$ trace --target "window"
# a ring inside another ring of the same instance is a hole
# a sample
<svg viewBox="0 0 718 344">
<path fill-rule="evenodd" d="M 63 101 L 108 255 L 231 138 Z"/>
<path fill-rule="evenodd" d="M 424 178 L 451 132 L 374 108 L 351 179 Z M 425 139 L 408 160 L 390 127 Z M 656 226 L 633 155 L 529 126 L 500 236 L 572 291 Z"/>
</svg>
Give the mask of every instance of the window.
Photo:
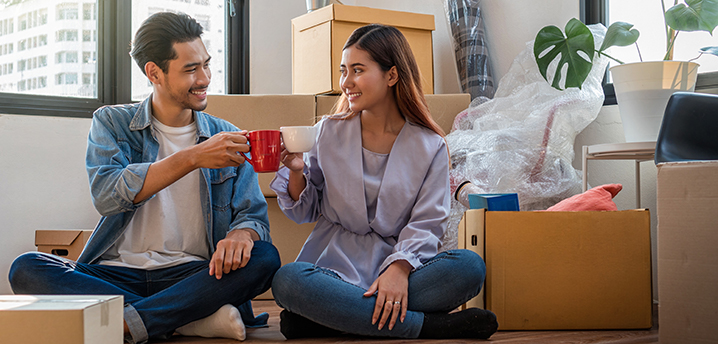
<svg viewBox="0 0 718 344">
<path fill-rule="evenodd" d="M 73 51 L 69 52 L 66 52 L 65 56 L 66 56 L 65 62 L 68 63 L 77 63 L 78 61 L 78 55 L 77 51 Z"/>
<path fill-rule="evenodd" d="M 60 64 L 63 63 L 77 63 L 78 61 L 78 53 L 75 51 L 62 51 L 57 53 L 56 54 L 56 63 Z"/>
<path fill-rule="evenodd" d="M 165 1 L 159 2 L 151 0 L 115 1 L 84 0 L 70 1 L 23 0 L 23 1 L 0 1 L 0 24 L 2 64 L 7 64 L 7 73 L 1 64 L 3 76 L 0 80 L 0 114 L 15 114 L 90 117 L 95 110 L 102 105 L 127 103 L 143 99 L 147 92 L 147 80 L 128 54 L 128 48 L 137 27 L 154 10 L 150 7 L 156 4 L 168 7 L 159 9 L 185 12 L 196 18 L 203 16 L 209 17 L 213 30 L 206 30 L 203 39 L 215 41 L 211 48 L 213 75 L 210 93 L 248 93 L 248 0 Z M 42 26 L 30 35 L 20 35 L 19 31 L 28 29 L 34 26 Z M 18 73 L 22 63 L 23 70 L 35 67 L 32 77 Z M 92 40 L 87 43 L 85 30 L 91 31 Z M 230 16 L 230 5 L 235 6 L 236 16 Z M 17 51 L 21 40 L 25 41 L 23 51 Z M 36 38 L 37 48 L 30 49 L 30 44 L 35 45 Z M 63 63 L 54 64 L 57 59 Z"/>
<path fill-rule="evenodd" d="M 651 61 L 662 60 L 666 49 L 666 40 L 663 17 L 663 10 L 659 2 L 652 0 L 582 0 L 582 18 L 586 24 L 601 23 L 608 27 L 612 22 L 621 21 L 631 23 L 640 33 L 638 44 L 640 55 L 644 61 Z M 699 56 L 698 49 L 707 46 L 718 46 L 718 35 L 711 35 L 706 32 L 680 32 L 674 48 L 674 60 L 689 60 Z M 693 62 L 700 64 L 696 90 L 718 87 L 718 58 L 705 54 Z M 638 49 L 634 45 L 626 47 L 612 47 L 608 53 L 612 56 L 624 62 L 636 62 L 640 61 Z M 606 98 L 605 104 L 616 104 L 615 95 L 610 78 L 610 73 L 608 73 L 604 91 Z M 674 5 L 674 0 L 663 0 L 666 10 Z M 615 65 L 612 60 L 609 66 Z"/>
<path fill-rule="evenodd" d="M 147 15 L 132 19 L 132 33 L 134 34 L 146 16 L 162 11 L 183 12 L 191 15 L 203 27 L 204 31 L 202 38 L 205 43 L 206 48 L 211 57 L 210 67 L 212 74 L 212 81 L 207 92 L 214 94 L 222 94 L 227 93 L 227 77 L 224 72 L 227 59 L 223 43 L 221 47 L 211 47 L 206 43 L 211 40 L 221 42 L 226 42 L 225 30 L 211 30 L 209 22 L 223 23 L 226 15 L 226 2 L 213 1 L 218 6 L 207 6 L 200 4 L 196 4 L 190 0 L 177 0 L 166 8 L 153 6 L 158 1 L 146 0 L 133 0 L 132 4 L 138 8 L 146 9 Z M 138 101 L 147 97 L 152 91 L 152 86 L 146 83 L 146 78 L 140 69 L 133 62 L 132 75 L 132 100 Z"/>
<path fill-rule="evenodd" d="M 77 3 L 65 3 L 57 5 L 56 10 L 57 16 L 57 20 L 73 20 L 78 19 L 78 7 Z"/>
<path fill-rule="evenodd" d="M 197 15 L 194 17 L 198 23 L 202 26 L 205 32 L 207 32 L 211 31 L 210 24 L 210 20 L 211 20 L 210 16 L 204 15 Z"/>
<path fill-rule="evenodd" d="M 56 39 L 58 42 L 65 41 L 77 41 L 78 39 L 78 30 L 71 30 L 67 29 L 65 30 L 60 30 L 55 34 L 57 34 Z"/>
<path fill-rule="evenodd" d="M 611 0 L 605 0 L 607 8 L 607 20 L 609 24 L 618 21 L 631 22 L 641 33 L 638 43 L 638 47 L 643 60 L 662 60 L 667 48 L 662 9 L 659 2 L 652 0 L 633 0 L 629 1 Z M 680 32 L 675 42 L 673 60 L 686 61 L 697 58 L 699 49 L 705 46 L 718 46 L 718 36 L 712 37 L 708 32 Z M 639 52 L 635 47 L 612 49 L 611 55 L 625 62 L 635 62 L 640 61 Z M 699 73 L 718 72 L 718 57 L 705 55 L 694 61 L 700 64 Z M 674 0 L 665 0 L 666 9 L 673 7 Z"/>
<path fill-rule="evenodd" d="M 58 85 L 69 84 L 67 85 L 77 84 L 78 79 L 77 78 L 77 74 L 75 73 L 59 73 L 57 74 L 56 75 L 56 84 Z"/>
<path fill-rule="evenodd" d="M 83 6 L 83 19 L 86 20 L 92 20 L 96 19 L 95 8 L 95 4 L 91 3 L 84 3 Z"/>
</svg>

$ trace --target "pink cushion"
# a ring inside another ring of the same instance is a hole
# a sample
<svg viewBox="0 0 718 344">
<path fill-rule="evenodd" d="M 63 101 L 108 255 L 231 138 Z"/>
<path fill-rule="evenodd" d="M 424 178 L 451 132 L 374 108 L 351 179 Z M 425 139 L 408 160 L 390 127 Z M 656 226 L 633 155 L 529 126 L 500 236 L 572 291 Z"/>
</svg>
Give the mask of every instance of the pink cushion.
<svg viewBox="0 0 718 344">
<path fill-rule="evenodd" d="M 615 197 L 622 189 L 622 184 L 607 184 L 605 185 L 597 186 L 581 194 L 578 194 L 566 199 L 547 209 L 547 211 L 614 211 L 618 208 L 611 198 Z"/>
</svg>

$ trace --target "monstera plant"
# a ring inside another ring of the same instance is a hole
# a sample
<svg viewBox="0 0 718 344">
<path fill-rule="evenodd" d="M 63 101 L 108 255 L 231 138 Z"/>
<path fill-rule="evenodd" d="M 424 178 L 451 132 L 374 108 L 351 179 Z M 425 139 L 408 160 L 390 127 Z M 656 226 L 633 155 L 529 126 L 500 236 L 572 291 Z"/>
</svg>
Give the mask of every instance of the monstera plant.
<svg viewBox="0 0 718 344">
<path fill-rule="evenodd" d="M 604 41 L 599 49 L 595 49 L 594 38 L 590 30 L 582 23 L 574 18 L 567 23 L 563 33 L 557 26 L 546 26 L 539 31 L 534 42 L 534 56 L 543 77 L 555 88 L 561 90 L 561 85 L 563 66 L 567 64 L 564 88 L 580 87 L 590 72 L 595 55 L 603 55 L 621 64 L 622 62 L 606 54 L 606 49 L 613 46 L 626 46 L 636 43 L 640 33 L 631 24 L 623 22 L 616 22 L 609 26 Z M 676 0 L 674 5 L 666 11 L 662 0 L 657 0 L 662 4 L 666 27 L 667 45 L 666 53 L 662 59 L 667 60 L 672 60 L 674 43 L 680 31 L 705 31 L 711 33 L 718 24 L 718 0 L 686 0 L 682 2 Z M 706 53 L 718 56 L 718 46 L 700 48 L 698 55 Z M 554 74 L 550 80 L 547 74 L 549 65 L 558 58 L 559 60 Z"/>
</svg>

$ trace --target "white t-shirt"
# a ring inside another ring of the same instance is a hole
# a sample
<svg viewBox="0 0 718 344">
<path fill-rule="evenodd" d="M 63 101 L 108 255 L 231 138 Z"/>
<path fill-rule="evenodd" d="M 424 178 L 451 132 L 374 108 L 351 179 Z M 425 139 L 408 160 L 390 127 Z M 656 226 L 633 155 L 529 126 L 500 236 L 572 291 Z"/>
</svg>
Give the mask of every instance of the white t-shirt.
<svg viewBox="0 0 718 344">
<path fill-rule="evenodd" d="M 136 211 L 125 232 L 111 248 L 103 255 L 100 264 L 144 269 L 149 270 L 169 267 L 192 261 L 209 260 L 209 247 L 199 194 L 201 177 L 200 170 L 196 169 L 159 192 Z M 159 144 L 158 161 L 180 150 L 197 143 L 196 122 L 184 127 L 170 127 L 161 123 L 153 117 L 152 122 L 155 136 Z"/>
</svg>

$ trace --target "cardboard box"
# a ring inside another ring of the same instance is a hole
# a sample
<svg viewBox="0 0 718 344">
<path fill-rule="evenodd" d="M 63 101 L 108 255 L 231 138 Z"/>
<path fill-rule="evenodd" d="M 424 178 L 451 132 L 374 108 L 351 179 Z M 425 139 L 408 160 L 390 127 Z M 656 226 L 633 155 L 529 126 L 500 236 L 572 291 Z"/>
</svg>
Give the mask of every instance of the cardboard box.
<svg viewBox="0 0 718 344">
<path fill-rule="evenodd" d="M 284 265 L 295 261 L 304 243 L 315 226 L 315 223 L 298 224 L 286 217 L 279 207 L 276 198 L 268 197 L 267 200 L 270 225 L 270 233 L 274 246 L 278 249 L 282 264 Z M 256 297 L 255 299 L 273 299 L 271 288 L 270 290 Z"/>
<path fill-rule="evenodd" d="M 649 212 L 645 210 L 594 212 L 535 212 L 489 211 L 477 209 L 467 211 L 459 229 L 459 246 L 478 252 L 486 260 L 487 276 L 485 284 L 485 307 L 497 315 L 501 330 L 567 330 L 590 329 L 633 329 L 650 328 L 652 324 L 650 233 Z M 470 300 L 467 306 L 480 306 L 480 300 Z"/>
<path fill-rule="evenodd" d="M 208 105 L 205 112 L 226 120 L 243 130 L 278 129 L 282 126 L 296 126 L 313 125 L 315 118 L 315 99 L 313 95 L 208 95 Z M 259 173 L 259 183 L 264 196 L 277 196 L 269 187 L 269 184 L 274 177 L 274 173 Z"/>
<path fill-rule="evenodd" d="M 657 241 L 659 317 L 659 338 L 661 343 L 718 343 L 718 269 L 718 161 L 695 161 L 693 162 L 671 162 L 658 165 L 657 180 Z"/>
<path fill-rule="evenodd" d="M 468 108 L 471 102 L 471 95 L 467 93 L 461 93 L 457 94 L 425 94 L 425 98 L 431 114 L 433 118 L 446 134 L 450 133 L 455 116 Z M 338 99 L 340 95 L 316 95 L 316 110 L 317 120 L 321 119 L 322 116 L 330 114 L 335 103 Z"/>
<path fill-rule="evenodd" d="M 433 15 L 421 14 L 336 4 L 331 4 L 322 8 L 292 19 L 292 92 L 296 94 L 306 93 L 310 94 L 341 93 L 339 84 L 342 49 L 348 38 L 355 29 L 368 24 L 376 23 L 394 26 L 405 36 L 412 50 L 422 77 L 423 92 L 434 93 L 433 80 L 433 55 L 432 32 L 435 28 Z"/>
<path fill-rule="evenodd" d="M 19 343 L 26 344 L 119 344 L 123 343 L 123 297 L 118 295 L 111 296 L 87 295 L 39 295 L 35 296 L 25 295 L 0 295 L 0 343 L 9 344 Z"/>
<path fill-rule="evenodd" d="M 70 229 L 66 230 L 36 230 L 35 235 L 35 241 L 38 251 L 52 254 L 73 260 L 78 258 L 83 249 L 85 244 L 92 234 L 93 230 Z"/>
<path fill-rule="evenodd" d="M 468 108 L 471 102 L 471 95 L 467 93 L 459 93 L 457 94 L 441 94 L 425 95 L 426 101 L 433 118 L 446 134 L 450 133 L 455 117 L 460 113 Z"/>
</svg>

